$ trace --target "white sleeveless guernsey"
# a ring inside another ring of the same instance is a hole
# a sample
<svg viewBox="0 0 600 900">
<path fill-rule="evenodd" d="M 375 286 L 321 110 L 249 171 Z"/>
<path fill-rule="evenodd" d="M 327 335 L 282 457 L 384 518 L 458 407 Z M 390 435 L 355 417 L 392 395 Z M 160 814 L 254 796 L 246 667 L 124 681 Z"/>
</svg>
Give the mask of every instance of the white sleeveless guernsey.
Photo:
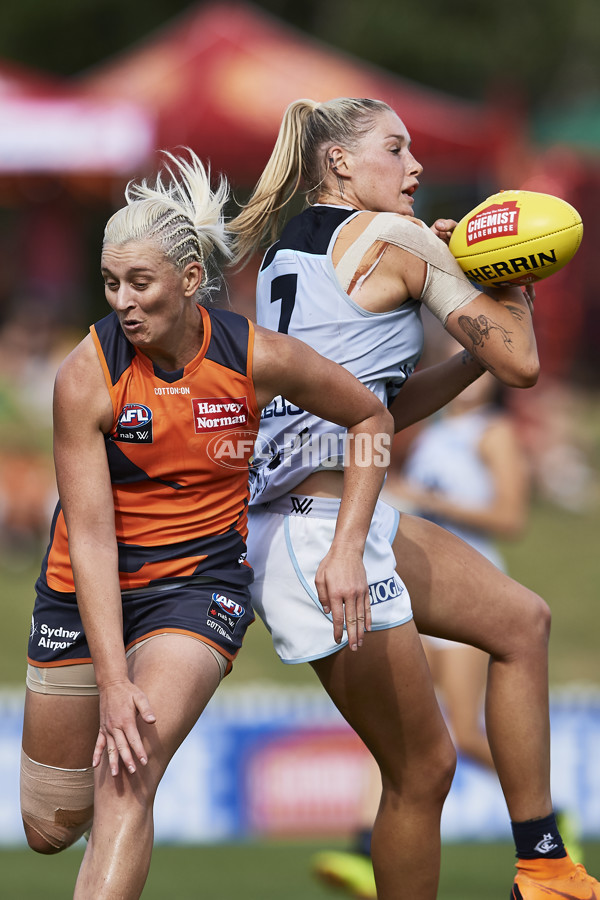
<svg viewBox="0 0 600 900">
<path fill-rule="evenodd" d="M 256 316 L 258 325 L 291 335 L 305 342 L 322 355 L 344 366 L 388 406 L 417 365 L 424 345 L 419 300 L 409 300 L 395 311 L 375 313 L 360 308 L 341 287 L 332 262 L 332 250 L 340 228 L 359 213 L 349 208 L 320 205 L 309 208 L 289 222 L 278 241 L 266 252 L 257 281 Z M 279 396 L 262 411 L 255 463 L 251 469 L 251 495 L 253 503 L 267 503 L 287 493 L 318 468 L 342 468 L 345 429 L 309 414 Z"/>
</svg>

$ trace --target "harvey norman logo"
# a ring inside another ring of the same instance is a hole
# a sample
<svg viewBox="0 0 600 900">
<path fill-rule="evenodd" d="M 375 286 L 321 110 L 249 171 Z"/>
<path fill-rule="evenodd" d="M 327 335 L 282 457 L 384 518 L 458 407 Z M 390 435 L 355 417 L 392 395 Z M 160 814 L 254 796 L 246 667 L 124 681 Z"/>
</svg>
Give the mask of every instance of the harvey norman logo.
<svg viewBox="0 0 600 900">
<path fill-rule="evenodd" d="M 229 429 L 239 426 L 246 426 L 248 422 L 248 410 L 246 397 L 240 398 L 224 398 L 192 399 L 194 418 L 195 433 L 205 433 Z"/>
<path fill-rule="evenodd" d="M 499 236 L 518 234 L 518 224 L 520 211 L 516 199 L 499 204 L 491 204 L 478 212 L 468 220 L 466 234 L 467 245 L 470 246 L 481 241 L 492 239 Z"/>
</svg>

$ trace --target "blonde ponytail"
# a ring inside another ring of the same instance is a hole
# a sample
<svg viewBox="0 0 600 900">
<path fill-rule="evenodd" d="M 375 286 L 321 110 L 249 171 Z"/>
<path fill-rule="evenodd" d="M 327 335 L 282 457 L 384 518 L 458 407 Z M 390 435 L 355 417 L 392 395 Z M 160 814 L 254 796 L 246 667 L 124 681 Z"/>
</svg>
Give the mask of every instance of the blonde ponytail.
<svg viewBox="0 0 600 900">
<path fill-rule="evenodd" d="M 384 101 L 366 99 L 339 98 L 320 103 L 307 99 L 296 100 L 286 108 L 272 154 L 247 204 L 242 207 L 242 211 L 228 224 L 228 230 L 235 235 L 233 240 L 234 262 L 242 265 L 264 244 L 271 242 L 276 238 L 279 222 L 287 205 L 298 192 L 303 181 L 309 202 L 316 200 L 321 185 L 327 173 L 326 152 L 334 143 L 352 149 L 369 129 L 373 127 L 375 116 L 391 109 Z"/>
<path fill-rule="evenodd" d="M 270 158 L 247 204 L 242 208 L 242 212 L 227 225 L 228 231 L 235 235 L 232 244 L 235 262 L 243 265 L 260 246 L 275 239 L 279 222 L 285 208 L 298 191 L 305 172 L 302 149 L 304 128 L 308 119 L 319 104 L 309 99 L 300 99 L 289 105 L 284 114 L 278 136 Z"/>
</svg>

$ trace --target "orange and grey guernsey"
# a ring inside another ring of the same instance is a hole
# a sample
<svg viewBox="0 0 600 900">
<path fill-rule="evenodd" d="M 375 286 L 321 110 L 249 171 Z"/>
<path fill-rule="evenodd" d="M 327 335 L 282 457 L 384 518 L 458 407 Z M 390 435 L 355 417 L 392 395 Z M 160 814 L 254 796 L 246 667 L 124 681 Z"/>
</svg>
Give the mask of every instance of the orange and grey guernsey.
<svg viewBox="0 0 600 900">
<path fill-rule="evenodd" d="M 182 369 L 164 373 L 127 340 L 113 312 L 90 328 L 115 412 L 112 428 L 105 438 L 114 499 L 120 582 L 123 591 L 202 576 L 241 585 L 252 582 L 252 571 L 245 558 L 246 549 L 248 490 L 248 465 L 260 420 L 252 378 L 253 325 L 248 319 L 230 311 L 200 308 L 204 329 L 204 341 L 196 357 Z M 40 577 L 54 592 L 74 592 L 64 516 L 59 503 L 53 519 L 50 543 Z"/>
</svg>

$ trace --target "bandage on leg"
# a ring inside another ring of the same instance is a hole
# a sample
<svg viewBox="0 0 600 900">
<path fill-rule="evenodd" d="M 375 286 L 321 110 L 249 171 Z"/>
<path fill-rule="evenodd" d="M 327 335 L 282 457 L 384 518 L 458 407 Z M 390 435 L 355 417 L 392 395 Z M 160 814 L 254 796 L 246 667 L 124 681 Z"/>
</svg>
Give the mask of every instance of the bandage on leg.
<svg viewBox="0 0 600 900">
<path fill-rule="evenodd" d="M 35 762 L 22 751 L 21 756 L 21 811 L 24 824 L 30 827 L 52 847 L 59 851 L 71 845 L 83 835 L 91 826 L 93 815 L 94 773 L 93 768 L 77 769 L 65 769 L 48 766 Z"/>
<path fill-rule="evenodd" d="M 82 664 L 59 666 L 39 667 L 29 664 L 27 669 L 26 684 L 29 689 L 37 693 L 80 696 L 97 696 L 99 692 L 95 680 L 94 668 L 92 663 L 80 663 Z"/>
<path fill-rule="evenodd" d="M 227 658 L 208 642 L 190 635 L 182 635 L 179 637 L 199 641 L 211 654 L 214 658 L 219 668 L 221 681 L 225 676 L 230 663 Z M 128 649 L 126 655 L 128 659 L 134 653 L 150 641 L 167 633 L 168 632 L 159 632 L 137 642 Z"/>
</svg>

